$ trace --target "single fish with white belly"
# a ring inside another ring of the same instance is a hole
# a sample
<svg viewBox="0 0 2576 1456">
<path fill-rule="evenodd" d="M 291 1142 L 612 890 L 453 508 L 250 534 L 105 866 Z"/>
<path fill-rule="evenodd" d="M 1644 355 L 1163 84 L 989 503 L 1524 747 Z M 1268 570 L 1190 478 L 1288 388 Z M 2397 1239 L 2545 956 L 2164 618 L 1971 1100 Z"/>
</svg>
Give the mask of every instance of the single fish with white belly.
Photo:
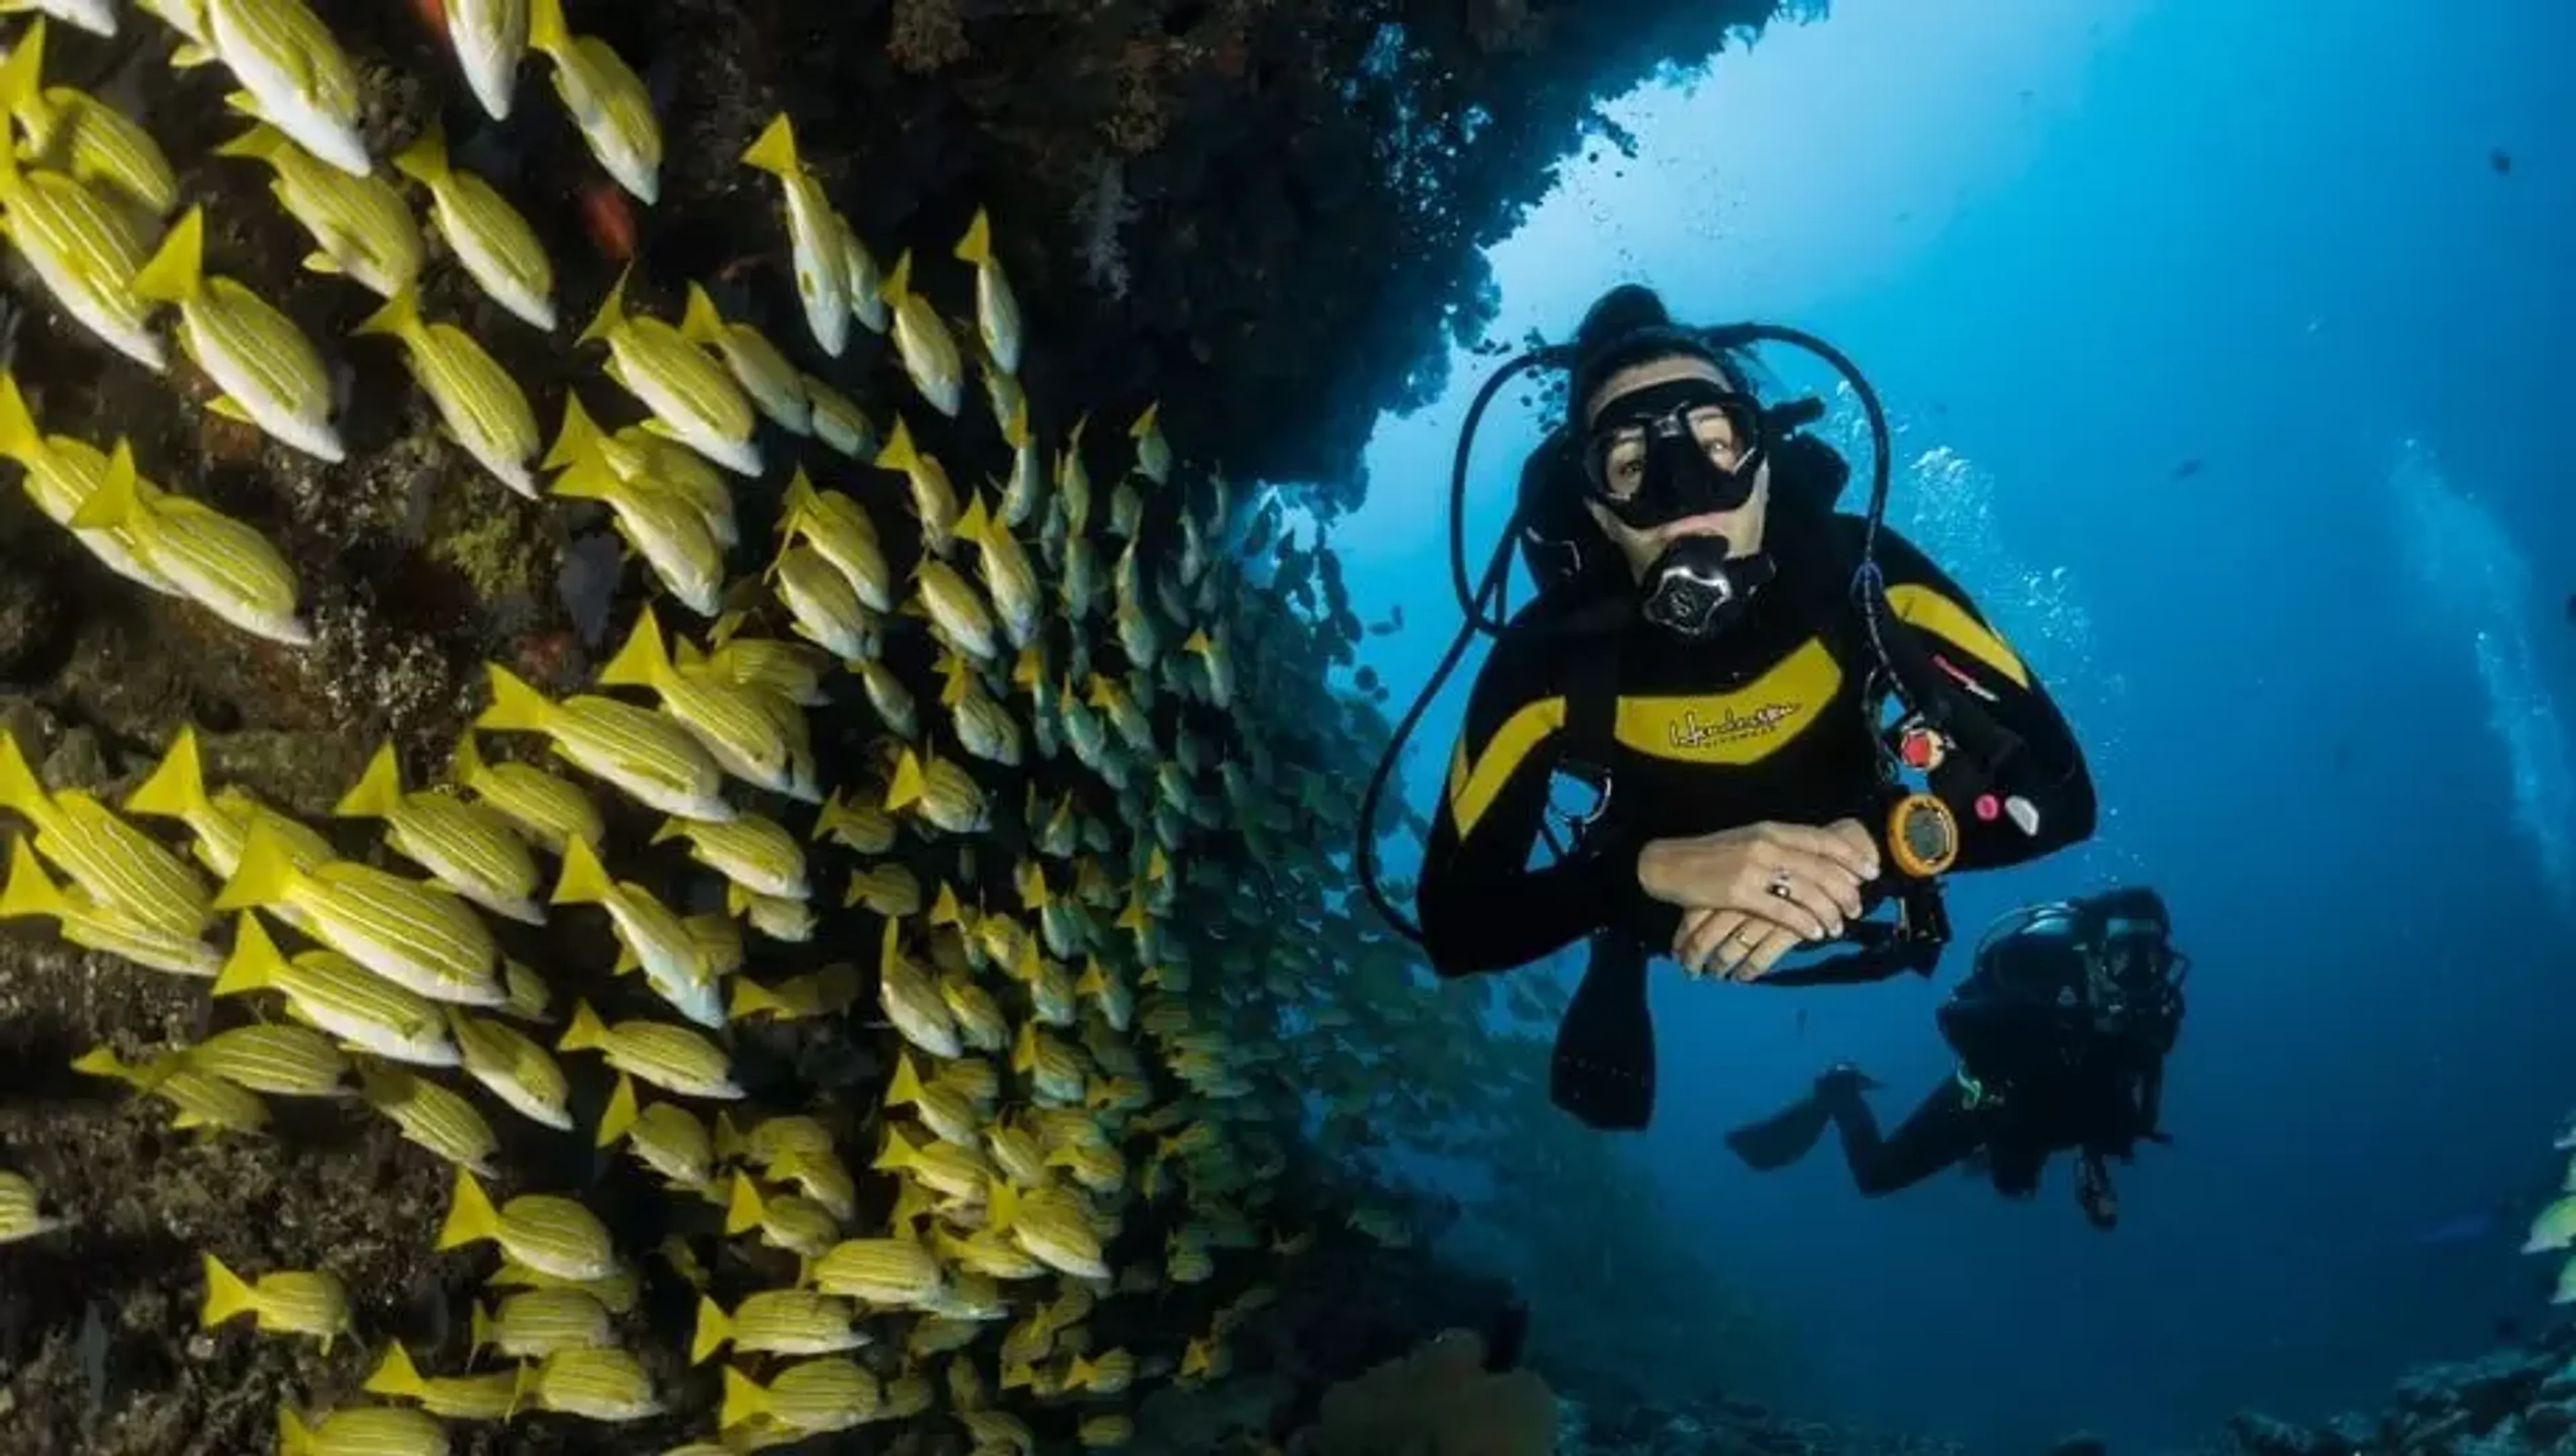
<svg viewBox="0 0 2576 1456">
<path fill-rule="evenodd" d="M 417 141 L 394 158 L 394 167 L 429 189 L 433 227 L 484 294 L 529 325 L 550 333 L 557 325 L 552 263 L 536 233 L 521 213 L 480 175 L 450 164 L 442 129 L 434 122 Z"/>
<path fill-rule="evenodd" d="M 12 838 L 6 882 L 0 885 L 0 919 L 47 918 L 57 920 L 61 936 L 72 944 L 103 951 L 141 966 L 175 975 L 209 977 L 221 968 L 223 953 L 193 933 L 173 930 L 146 921 L 111 901 L 102 902 L 56 884 L 44 872 L 24 837 Z"/>
<path fill-rule="evenodd" d="M 256 102 L 258 113 L 323 161 L 359 177 L 373 170 L 358 127 L 362 96 L 357 71 L 322 21 L 300 0 L 204 0 L 204 41 Z"/>
<path fill-rule="evenodd" d="M 746 476 L 758 476 L 763 466 L 752 438 L 756 423 L 753 405 L 726 369 L 683 336 L 680 330 L 652 316 L 626 314 L 622 297 L 630 271 L 622 273 L 578 343 L 606 342 L 611 354 L 606 368 L 611 378 L 646 406 L 674 436 L 715 463 Z"/>
<path fill-rule="evenodd" d="M 314 237 L 317 250 L 302 261 L 306 270 L 343 275 L 382 297 L 392 297 L 414 284 L 425 264 L 426 246 L 401 192 L 382 176 L 357 177 L 318 160 L 276 127 L 260 121 L 243 135 L 217 149 L 217 156 L 258 160 L 276 172 L 271 191 L 282 207 Z"/>
<path fill-rule="evenodd" d="M 785 793 L 794 786 L 789 770 L 787 745 L 774 720 L 762 711 L 746 691 L 723 681 L 680 672 L 672 658 L 655 616 L 648 605 L 641 610 L 625 644 L 598 673 L 599 685 L 645 687 L 661 698 L 663 710 L 696 738 L 728 773 L 758 786 Z"/>
<path fill-rule="evenodd" d="M 82 90 L 67 86 L 42 86 L 46 25 L 41 16 L 31 23 L 0 67 L 0 108 L 27 130 L 29 154 L 43 165 L 133 202 L 156 220 L 167 216 L 177 206 L 177 177 L 163 151 L 144 126 Z"/>
<path fill-rule="evenodd" d="M 892 311 L 893 335 L 904 370 L 923 398 L 942 414 L 955 418 L 962 404 L 963 364 L 957 345 L 936 310 L 910 287 L 910 255 L 904 252 L 881 286 L 881 294 Z"/>
<path fill-rule="evenodd" d="M 291 647 L 310 643 L 310 629 L 297 613 L 299 589 L 292 567 L 282 553 L 254 528 L 192 500 L 159 491 L 139 480 L 128 444 L 119 440 L 96 489 L 70 519 L 73 529 L 87 533 L 125 533 L 144 563 L 186 597 L 244 631 Z"/>
<path fill-rule="evenodd" d="M 979 208 L 954 256 L 975 266 L 977 324 L 987 355 L 1003 376 L 1017 376 L 1022 349 L 1022 320 L 1019 306 L 993 248 L 988 214 Z"/>
<path fill-rule="evenodd" d="M 459 1055 L 436 1003 L 371 972 L 346 957 L 327 950 L 305 951 L 290 959 L 279 950 L 252 913 L 239 916 L 233 949 L 209 994 L 220 997 L 272 990 L 282 993 L 295 1017 L 368 1052 L 408 1064 L 441 1067 L 458 1065 Z"/>
<path fill-rule="evenodd" d="M 415 294 L 406 286 L 353 330 L 354 335 L 392 337 L 404 345 L 410 372 L 434 404 L 451 437 L 491 475 L 515 493 L 533 500 L 539 497 L 529 464 L 542 445 L 534 412 L 517 380 L 468 334 L 452 325 L 426 323 L 419 313 Z"/>
<path fill-rule="evenodd" d="M 66 174 L 20 167 L 14 146 L 0 146 L 0 225 L 49 292 L 73 318 L 114 349 L 157 373 L 167 368 L 166 349 L 149 327 L 151 308 L 133 284 L 149 253 L 150 241 L 137 219 Z"/>
<path fill-rule="evenodd" d="M 291 906 L 303 914 L 319 940 L 376 973 L 433 1000 L 460 1005 L 500 1005 L 508 999 L 500 980 L 498 948 L 482 921 L 461 901 L 441 889 L 350 862 L 336 861 L 298 868 L 271 820 L 254 820 L 237 869 L 213 902 L 217 911 Z"/>
<path fill-rule="evenodd" d="M 698 615 L 712 617 L 722 610 L 724 547 L 706 514 L 690 501 L 650 480 L 621 476 L 595 454 L 557 475 L 551 492 L 560 498 L 598 500 L 612 507 L 618 532 L 647 563 L 657 580 L 674 599 Z"/>
<path fill-rule="evenodd" d="M 371 758 L 360 779 L 332 808 L 334 817 L 384 820 L 387 846 L 428 870 L 440 883 L 497 914 L 522 923 L 543 925 L 546 917 L 533 898 L 541 883 L 535 859 L 498 811 L 454 795 L 431 792 L 405 793 L 394 747 L 388 741 Z"/>
<path fill-rule="evenodd" d="M 811 403 L 805 392 L 804 375 L 755 327 L 725 320 L 701 285 L 690 284 L 680 331 L 684 338 L 719 357 L 761 414 L 783 429 L 802 436 L 812 432 Z"/>
<path fill-rule="evenodd" d="M 631 964 L 640 968 L 658 995 L 702 1026 L 722 1027 L 724 1014 L 707 948 L 680 918 L 642 886 L 613 879 L 586 840 L 568 842 L 561 879 L 551 901 L 557 905 L 597 905 L 608 913 L 621 947 L 620 969 Z"/>
<path fill-rule="evenodd" d="M 953 544 L 960 505 L 945 469 L 936 457 L 915 447 L 904 419 L 898 414 L 889 438 L 874 462 L 879 469 L 901 472 L 908 480 L 916 516 L 922 527 L 924 543 L 933 554 L 946 555 Z"/>
<path fill-rule="evenodd" d="M 0 457 L 22 466 L 21 486 L 44 514 L 66 528 L 98 488 L 110 465 L 110 457 L 84 442 L 67 436 L 43 436 L 10 371 L 0 368 Z M 180 596 L 182 591 L 142 558 L 136 534 L 129 526 L 98 530 L 75 530 L 76 537 L 104 564 L 121 576 L 160 594 Z"/>
<path fill-rule="evenodd" d="M 158 251 L 133 278 L 133 291 L 147 301 L 173 303 L 180 309 L 179 341 L 184 351 L 224 392 L 211 406 L 219 413 L 247 420 L 280 441 L 326 462 L 342 462 L 346 453 L 330 418 L 333 389 L 319 352 L 288 317 L 231 278 L 204 273 L 203 209 L 190 209 L 174 227 Z"/>
<path fill-rule="evenodd" d="M 779 178 L 784 192 L 796 286 L 814 339 L 826 354 L 837 359 L 845 350 L 852 315 L 850 280 L 843 230 L 822 189 L 802 165 L 790 119 L 781 112 L 741 157 L 745 164 Z"/>
<path fill-rule="evenodd" d="M 644 83 L 611 46 L 597 38 L 569 32 L 560 0 L 530 0 L 529 46 L 554 61 L 553 85 L 594 157 L 622 188 L 649 206 L 658 200 L 658 173 L 663 154 L 663 140 Z"/>
<path fill-rule="evenodd" d="M 444 0 L 447 30 L 468 87 L 488 116 L 497 121 L 507 120 L 511 113 L 517 69 L 529 49 L 530 21 L 529 0 Z"/>
<path fill-rule="evenodd" d="M 667 716 L 609 698 L 583 694 L 555 703 L 503 667 L 486 665 L 494 701 L 472 725 L 479 730 L 536 732 L 548 738 L 557 754 L 613 784 L 648 807 L 694 819 L 728 821 L 737 811 L 720 796 L 724 770 L 682 726 Z"/>
</svg>

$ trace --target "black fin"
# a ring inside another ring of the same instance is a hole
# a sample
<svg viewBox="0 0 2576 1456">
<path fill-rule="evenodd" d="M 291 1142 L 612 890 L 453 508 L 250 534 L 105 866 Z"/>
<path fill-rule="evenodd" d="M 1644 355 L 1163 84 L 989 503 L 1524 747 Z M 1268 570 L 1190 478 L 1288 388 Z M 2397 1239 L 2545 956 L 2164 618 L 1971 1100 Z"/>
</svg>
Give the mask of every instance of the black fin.
<svg viewBox="0 0 2576 1456">
<path fill-rule="evenodd" d="M 1820 1091 L 1804 1097 L 1767 1118 L 1734 1129 L 1726 1135 L 1726 1143 L 1746 1165 L 1757 1171 L 1774 1171 L 1799 1161 L 1816 1145 L 1833 1118 L 1830 1098 Z"/>
<path fill-rule="evenodd" d="M 1646 987 L 1647 952 L 1633 940 L 1605 933 L 1593 937 L 1588 967 L 1562 1018 L 1555 1043 L 1551 1072 L 1551 1098 L 1557 1105 L 1596 1130 L 1641 1131 L 1651 1120 L 1655 1094 L 1655 1045 Z"/>
</svg>

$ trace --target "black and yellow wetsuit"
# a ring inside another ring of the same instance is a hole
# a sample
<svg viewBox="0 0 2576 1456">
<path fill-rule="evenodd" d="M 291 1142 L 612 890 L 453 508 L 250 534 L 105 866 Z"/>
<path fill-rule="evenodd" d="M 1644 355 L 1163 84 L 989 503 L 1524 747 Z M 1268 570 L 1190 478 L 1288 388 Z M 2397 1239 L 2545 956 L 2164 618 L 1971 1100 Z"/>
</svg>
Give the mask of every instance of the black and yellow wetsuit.
<svg viewBox="0 0 2576 1456">
<path fill-rule="evenodd" d="M 1672 944 L 1681 913 L 1640 890 L 1635 865 L 1643 844 L 1773 820 L 1817 826 L 1850 816 L 1880 831 L 1894 794 L 1880 768 L 1882 743 L 1869 688 L 1876 659 L 1846 592 L 1862 525 L 1854 516 L 1774 513 L 1769 546 L 1779 572 L 1720 637 L 1694 644 L 1637 623 L 1608 636 L 1551 634 L 1569 607 L 1541 598 L 1500 637 L 1477 679 L 1426 856 L 1417 900 L 1428 956 L 1448 976 L 1514 968 L 1602 931 L 1658 954 Z M 1959 804 L 1959 869 L 1993 868 L 2043 855 L 2091 835 L 2095 794 L 2074 737 L 2040 682 L 1952 580 L 1892 530 L 1881 529 L 1876 550 L 1896 631 L 1916 633 L 1940 670 L 2021 744 L 2029 771 L 2023 794 L 2040 815 L 2036 834 Z M 1615 692 L 1606 762 L 1585 766 L 1607 776 L 1608 796 L 1571 851 L 1551 864 L 1532 864 L 1556 772 L 1565 770 L 1571 693 Z"/>
</svg>

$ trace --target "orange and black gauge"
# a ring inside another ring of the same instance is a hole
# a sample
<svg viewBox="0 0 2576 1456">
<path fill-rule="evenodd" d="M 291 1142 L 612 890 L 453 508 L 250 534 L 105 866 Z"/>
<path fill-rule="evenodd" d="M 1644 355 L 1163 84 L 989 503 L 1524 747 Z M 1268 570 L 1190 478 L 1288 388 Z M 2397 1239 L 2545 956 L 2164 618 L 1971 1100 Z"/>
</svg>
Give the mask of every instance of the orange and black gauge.
<svg viewBox="0 0 2576 1456">
<path fill-rule="evenodd" d="M 1957 859 L 1960 835 L 1955 814 L 1945 802 L 1931 794 L 1913 793 L 1898 801 L 1888 813 L 1886 842 L 1896 866 L 1910 876 L 1926 879 L 1946 871 Z"/>
</svg>

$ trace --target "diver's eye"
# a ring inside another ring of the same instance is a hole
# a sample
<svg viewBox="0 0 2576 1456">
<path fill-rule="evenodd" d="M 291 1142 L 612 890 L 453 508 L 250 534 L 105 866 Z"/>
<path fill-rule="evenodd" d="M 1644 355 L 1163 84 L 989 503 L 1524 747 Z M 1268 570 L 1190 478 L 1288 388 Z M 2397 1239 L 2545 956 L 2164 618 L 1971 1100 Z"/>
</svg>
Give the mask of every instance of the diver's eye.
<svg viewBox="0 0 2576 1456">
<path fill-rule="evenodd" d="M 1730 412 L 1721 406 L 1707 405 L 1691 410 L 1688 423 L 1695 438 L 1716 465 L 1731 472 L 1738 466 L 1744 455 L 1743 441 Z"/>
<path fill-rule="evenodd" d="M 1644 476 L 1645 448 L 1642 433 L 1622 432 L 1607 448 L 1602 475 L 1602 487 L 1611 495 L 1623 498 L 1634 494 L 1641 484 Z"/>
</svg>

